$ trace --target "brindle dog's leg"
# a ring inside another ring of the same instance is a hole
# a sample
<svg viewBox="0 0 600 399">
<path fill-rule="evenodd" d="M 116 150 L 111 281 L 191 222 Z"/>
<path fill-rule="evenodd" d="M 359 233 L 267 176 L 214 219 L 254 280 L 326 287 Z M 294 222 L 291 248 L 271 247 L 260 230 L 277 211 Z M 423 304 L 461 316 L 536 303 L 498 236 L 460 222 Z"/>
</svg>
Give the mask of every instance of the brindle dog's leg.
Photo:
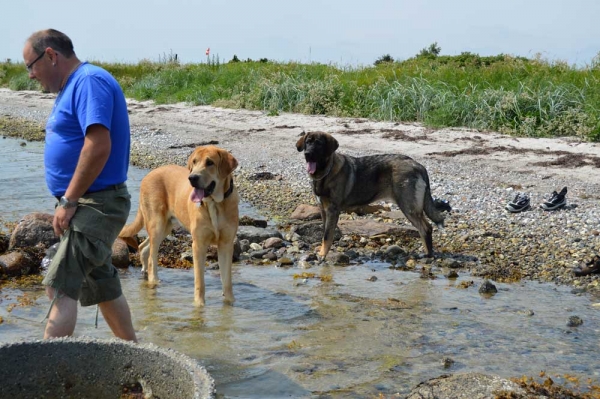
<svg viewBox="0 0 600 399">
<path fill-rule="evenodd" d="M 402 202 L 396 201 L 402 211 L 408 219 L 418 231 L 424 247 L 426 257 L 433 257 L 432 230 L 432 226 L 426 219 L 421 206 L 416 209 L 408 205 L 406 201 Z"/>
<path fill-rule="evenodd" d="M 332 245 L 334 238 L 335 233 L 335 229 L 337 225 L 340 213 L 340 210 L 338 206 L 322 198 L 321 206 L 324 211 L 325 217 L 323 225 L 324 227 L 324 231 L 321 249 L 319 254 L 324 260 L 327 255 Z"/>
</svg>

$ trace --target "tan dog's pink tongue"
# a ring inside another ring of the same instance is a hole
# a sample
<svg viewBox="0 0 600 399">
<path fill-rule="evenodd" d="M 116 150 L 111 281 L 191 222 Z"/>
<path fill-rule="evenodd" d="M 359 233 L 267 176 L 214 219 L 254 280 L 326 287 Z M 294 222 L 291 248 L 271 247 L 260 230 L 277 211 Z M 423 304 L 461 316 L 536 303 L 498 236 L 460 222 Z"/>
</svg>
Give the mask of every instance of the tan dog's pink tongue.
<svg viewBox="0 0 600 399">
<path fill-rule="evenodd" d="M 316 171 L 316 162 L 307 162 L 307 172 L 310 174 L 314 174 Z"/>
<path fill-rule="evenodd" d="M 190 199 L 192 202 L 196 203 L 200 203 L 204 197 L 204 191 L 205 190 L 201 189 L 194 188 L 191 194 Z"/>
</svg>

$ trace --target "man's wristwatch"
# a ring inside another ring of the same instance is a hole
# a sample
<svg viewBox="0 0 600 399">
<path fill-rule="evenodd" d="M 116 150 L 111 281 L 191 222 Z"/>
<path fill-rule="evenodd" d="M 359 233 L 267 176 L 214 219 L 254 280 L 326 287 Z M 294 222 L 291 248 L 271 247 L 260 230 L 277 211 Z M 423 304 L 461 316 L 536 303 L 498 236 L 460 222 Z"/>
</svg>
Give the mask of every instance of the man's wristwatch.
<svg viewBox="0 0 600 399">
<path fill-rule="evenodd" d="M 75 208 L 78 206 L 78 202 L 77 201 L 71 202 L 67 197 L 63 196 L 62 196 L 59 201 L 59 206 L 60 206 L 65 209 L 68 209 Z"/>
</svg>

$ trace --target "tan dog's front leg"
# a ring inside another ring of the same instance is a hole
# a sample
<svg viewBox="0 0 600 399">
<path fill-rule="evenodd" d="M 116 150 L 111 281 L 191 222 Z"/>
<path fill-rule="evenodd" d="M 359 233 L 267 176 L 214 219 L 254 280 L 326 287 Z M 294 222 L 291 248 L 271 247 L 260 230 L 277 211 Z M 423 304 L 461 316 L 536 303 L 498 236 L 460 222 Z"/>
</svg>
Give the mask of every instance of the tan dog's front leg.
<svg viewBox="0 0 600 399">
<path fill-rule="evenodd" d="M 148 238 L 149 243 L 148 248 L 143 248 L 141 253 L 142 261 L 143 263 L 143 259 L 147 259 L 147 264 L 146 271 L 147 275 L 148 283 L 151 287 L 155 287 L 159 283 L 158 274 L 158 254 L 160 243 L 160 241 L 154 236 Z"/>
<path fill-rule="evenodd" d="M 192 246 L 193 252 L 194 280 L 194 301 L 195 305 L 201 307 L 205 305 L 205 279 L 204 272 L 207 253 L 207 246 L 204 239 L 201 243 L 194 240 Z"/>
<path fill-rule="evenodd" d="M 232 285 L 232 270 L 233 248 L 233 239 L 228 239 L 224 240 L 221 240 L 218 245 L 218 260 L 221 278 L 224 300 L 225 303 L 232 305 L 234 302 L 234 297 Z"/>
<path fill-rule="evenodd" d="M 142 265 L 142 274 L 145 279 L 149 278 L 148 277 L 148 265 L 150 253 L 149 242 L 149 238 L 147 238 L 138 246 L 138 251 L 140 255 L 140 261 Z"/>
</svg>

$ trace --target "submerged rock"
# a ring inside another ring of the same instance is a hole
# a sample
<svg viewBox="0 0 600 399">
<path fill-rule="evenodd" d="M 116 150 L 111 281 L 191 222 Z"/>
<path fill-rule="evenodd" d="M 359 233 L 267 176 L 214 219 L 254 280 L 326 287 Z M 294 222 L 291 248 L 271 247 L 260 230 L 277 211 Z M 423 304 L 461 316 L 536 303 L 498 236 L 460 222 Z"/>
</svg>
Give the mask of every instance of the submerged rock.
<svg viewBox="0 0 600 399">
<path fill-rule="evenodd" d="M 444 399 L 448 398 L 459 399 L 496 399 L 499 392 L 513 393 L 519 395 L 524 395 L 527 393 L 517 384 L 509 380 L 497 376 L 478 373 L 464 373 L 466 374 L 443 375 L 418 384 L 405 399 Z"/>
<path fill-rule="evenodd" d="M 485 280 L 480 287 L 478 291 L 479 293 L 484 294 L 494 294 L 498 292 L 496 286 L 489 281 L 490 280 Z"/>
</svg>

